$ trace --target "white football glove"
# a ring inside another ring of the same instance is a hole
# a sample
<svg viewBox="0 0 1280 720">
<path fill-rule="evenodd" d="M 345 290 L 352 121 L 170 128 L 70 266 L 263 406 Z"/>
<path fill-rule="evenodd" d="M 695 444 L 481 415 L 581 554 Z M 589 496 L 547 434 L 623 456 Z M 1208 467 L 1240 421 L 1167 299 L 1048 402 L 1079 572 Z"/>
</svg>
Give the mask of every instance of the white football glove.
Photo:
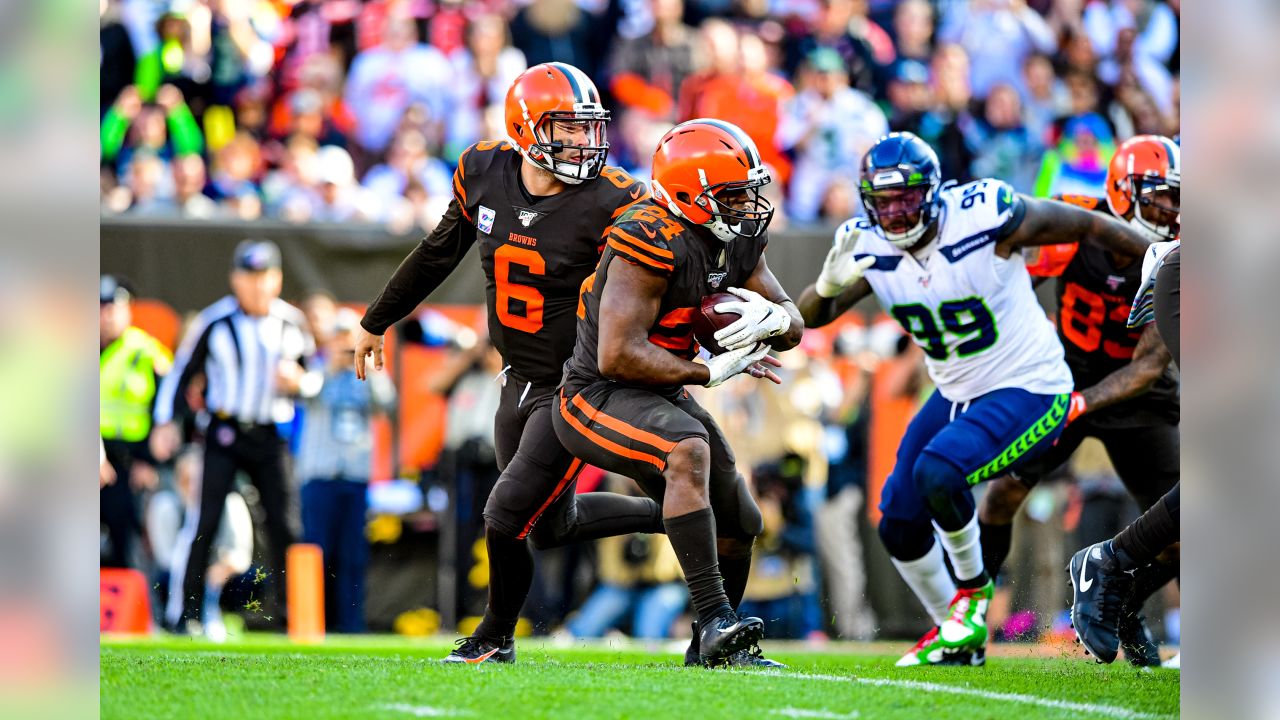
<svg viewBox="0 0 1280 720">
<path fill-rule="evenodd" d="M 713 334 L 715 339 L 726 351 L 754 345 L 758 342 L 787 332 L 791 322 L 790 314 L 778 304 L 772 302 L 752 290 L 730 287 L 727 291 L 743 300 L 738 302 L 726 302 L 717 304 L 713 309 L 718 313 L 733 312 L 741 316 L 735 321 Z"/>
<path fill-rule="evenodd" d="M 754 346 L 748 346 L 716 355 L 708 359 L 706 363 L 710 376 L 705 386 L 709 388 L 717 386 L 732 377 L 746 370 L 762 360 L 769 353 L 770 347 L 764 344 Z"/>
<path fill-rule="evenodd" d="M 856 261 L 853 252 L 861 233 L 857 226 L 857 218 L 845 221 L 836 231 L 832 247 L 825 260 L 820 274 L 815 284 L 815 289 L 818 295 L 825 298 L 834 298 L 861 278 L 865 270 L 875 263 L 875 257 L 871 256 Z"/>
</svg>

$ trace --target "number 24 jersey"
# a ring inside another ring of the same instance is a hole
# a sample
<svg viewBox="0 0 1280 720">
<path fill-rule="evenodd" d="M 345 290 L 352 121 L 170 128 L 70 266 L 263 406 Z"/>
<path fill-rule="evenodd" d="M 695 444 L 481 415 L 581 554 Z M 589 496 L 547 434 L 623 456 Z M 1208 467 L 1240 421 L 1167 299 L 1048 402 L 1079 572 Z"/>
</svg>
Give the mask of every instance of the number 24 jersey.
<svg viewBox="0 0 1280 720">
<path fill-rule="evenodd" d="M 1008 185 L 996 180 L 982 180 L 941 191 L 936 246 L 923 262 L 888 242 L 877 228 L 864 219 L 858 222 L 862 233 L 854 251 L 855 257 L 875 256 L 876 261 L 864 275 L 881 304 L 925 352 L 929 375 L 944 397 L 953 402 L 966 402 L 1001 388 L 1018 388 L 1039 394 L 1069 393 L 1074 386 L 1057 333 L 1036 297 L 1021 253 L 1004 259 L 995 253 L 996 244 L 1015 230 L 1022 218 L 1022 203 Z"/>
</svg>

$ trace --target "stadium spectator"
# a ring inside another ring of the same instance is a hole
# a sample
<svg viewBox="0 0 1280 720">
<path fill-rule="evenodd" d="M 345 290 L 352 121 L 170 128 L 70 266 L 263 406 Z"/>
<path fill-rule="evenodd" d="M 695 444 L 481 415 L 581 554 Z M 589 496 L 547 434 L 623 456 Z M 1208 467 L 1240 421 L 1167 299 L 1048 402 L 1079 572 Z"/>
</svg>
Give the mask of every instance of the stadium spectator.
<svg viewBox="0 0 1280 720">
<path fill-rule="evenodd" d="M 573 0 L 532 0 L 515 14 L 510 25 L 513 45 L 523 53 L 529 66 L 555 61 L 564 62 L 580 69 L 589 77 L 596 78 L 602 69 L 602 60 L 613 39 L 612 35 L 617 24 L 616 3 L 609 3 L 601 14 L 592 13 Z"/>
<path fill-rule="evenodd" d="M 932 81 L 934 105 L 919 121 L 917 134 L 935 149 L 939 156 L 944 179 L 965 183 L 971 179 L 972 152 L 964 139 L 961 126 L 971 120 L 971 97 L 968 56 L 963 48 L 952 43 L 938 46 L 930 67 Z"/>
<path fill-rule="evenodd" d="M 1167 65 L 1178 46 L 1178 18 L 1170 5 L 1152 0 L 1091 0 L 1084 9 L 1083 26 L 1096 54 L 1101 60 L 1097 69 L 1099 80 L 1111 86 L 1118 85 L 1126 73 L 1132 73 L 1138 83 L 1152 98 L 1162 113 L 1171 113 L 1173 106 L 1172 76 Z"/>
<path fill-rule="evenodd" d="M 1033 54 L 1028 56 L 1023 65 L 1023 85 L 1025 92 L 1023 99 L 1025 118 L 1028 130 L 1032 137 L 1043 144 L 1057 118 L 1067 113 L 1070 106 L 1070 99 L 1066 85 L 1055 75 L 1051 58 L 1042 54 Z"/>
<path fill-rule="evenodd" d="M 478 140 L 500 137 L 485 133 L 484 112 L 492 106 L 501 107 L 512 81 L 528 67 L 524 54 L 510 43 L 508 25 L 500 15 L 486 14 L 473 20 L 469 29 L 467 46 L 450 54 L 458 100 L 457 110 L 451 117 L 445 156 L 454 158 L 466 147 Z"/>
<path fill-rule="evenodd" d="M 102 567 L 134 567 L 134 541 L 140 528 L 135 493 L 156 488 L 158 478 L 148 446 L 152 426 L 150 409 L 160 380 L 172 367 L 171 353 L 154 337 L 132 324 L 133 289 L 116 276 L 104 275 L 100 278 L 100 432 L 106 458 L 114 471 L 116 481 L 100 488 L 100 519 L 107 532 L 107 546 L 101 557 Z"/>
<path fill-rule="evenodd" d="M 655 24 L 651 32 L 634 39 L 624 40 L 615 45 L 609 63 L 610 88 L 619 105 L 631 110 L 643 111 L 656 120 L 674 121 L 678 113 L 677 100 L 682 84 L 705 64 L 702 36 L 683 22 L 683 0 L 653 0 L 650 5 Z M 725 39 L 721 43 L 725 60 L 733 55 L 726 46 L 737 44 Z"/>
<path fill-rule="evenodd" d="M 777 142 L 779 147 L 796 152 L 795 174 L 790 186 L 789 216 L 797 223 L 817 222 L 827 191 L 839 179 L 854 182 L 861 157 L 868 147 L 888 131 L 888 124 L 884 114 L 868 95 L 850 87 L 845 65 L 836 51 L 830 48 L 819 48 L 807 59 L 800 91 L 787 105 L 778 129 Z"/>
<path fill-rule="evenodd" d="M 412 18 L 397 14 L 387 17 L 381 44 L 358 53 L 352 63 L 345 88 L 345 101 L 356 117 L 355 139 L 364 150 L 375 155 L 385 149 L 399 125 L 403 114 L 415 102 L 429 107 L 430 117 L 438 122 L 447 116 L 454 99 L 450 66 L 447 60 L 440 51 L 419 41 L 416 27 Z"/>
<path fill-rule="evenodd" d="M 175 156 L 203 152 L 203 139 L 199 127 L 180 91 L 172 85 L 165 85 L 156 92 L 154 104 L 144 104 L 140 93 L 135 86 L 126 86 L 104 116 L 100 128 L 102 163 L 118 168 L 122 172 L 126 170 L 132 153 L 140 151 L 150 152 L 167 160 Z"/>
<path fill-rule="evenodd" d="M 410 128 L 398 131 L 387 152 L 386 162 L 374 166 L 365 174 L 362 185 L 369 194 L 378 218 L 389 220 L 402 204 L 408 204 L 406 193 L 411 182 L 416 182 L 424 191 L 428 197 L 441 198 L 446 205 L 452 193 L 452 171 L 444 162 L 437 158 L 430 156 L 426 139 L 420 131 Z"/>
<path fill-rule="evenodd" d="M 971 85 L 974 96 L 984 98 L 997 83 L 1004 82 L 1019 88 L 1021 82 L 1020 71 L 1023 60 L 1032 52 L 1051 53 L 1057 49 L 1057 40 L 1045 20 L 1023 0 L 974 0 L 969 3 L 951 3 L 938 33 L 940 42 L 955 43 L 961 46 L 969 56 L 971 68 Z"/>
<path fill-rule="evenodd" d="M 1099 197 L 1105 194 L 1104 184 L 1108 162 L 1116 149 L 1112 131 L 1103 117 L 1096 113 L 1085 113 L 1068 119 L 1064 124 L 1058 142 L 1044 152 L 1033 192 L 1037 197 L 1050 197 L 1060 194 L 1075 194 Z"/>
<path fill-rule="evenodd" d="M 903 0 L 894 8 L 893 23 L 896 57 L 898 61 L 911 60 L 927 64 L 933 55 L 934 9 L 928 0 Z"/>
<path fill-rule="evenodd" d="M 816 50 L 825 48 L 835 51 L 841 60 L 849 85 L 861 91 L 870 93 L 875 91 L 877 70 L 874 49 L 867 38 L 853 35 L 851 27 L 858 9 L 858 0 L 825 0 L 818 16 L 811 29 L 805 33 L 791 36 L 786 48 L 785 66 L 789 75 L 798 78 L 803 75 L 803 66 Z"/>
<path fill-rule="evenodd" d="M 1025 122 L 1018 91 L 1007 83 L 994 85 L 986 98 L 982 117 L 966 124 L 964 128 L 967 141 L 975 151 L 970 173 L 975 177 L 993 177 L 1009 183 L 1017 192 L 1028 193 L 1033 189 L 1039 167 L 1043 147 L 1039 140 L 1029 132 Z"/>
<path fill-rule="evenodd" d="M 687 77 L 680 88 L 678 122 L 701 117 L 712 117 L 733 123 L 742 129 L 755 141 L 763 159 L 772 168 L 775 182 L 785 184 L 790 178 L 791 162 L 774 143 L 783 103 L 793 96 L 794 90 L 788 81 L 770 71 L 764 42 L 754 34 L 741 34 L 730 24 L 720 19 L 708 19 L 699 30 L 710 61 L 706 70 Z"/>
<path fill-rule="evenodd" d="M 372 417 L 389 412 L 395 403 L 395 388 L 385 373 L 369 372 L 367 384 L 357 380 L 353 366 L 354 333 L 360 318 L 346 307 L 335 314 L 325 350 L 324 382 L 318 394 L 307 400 L 295 473 L 301 482 L 303 541 L 321 546 L 325 568 L 326 626 L 332 631 L 357 634 L 364 631 L 364 578 L 368 564 L 369 547 L 365 535 L 368 484 L 372 465 Z"/>
<path fill-rule="evenodd" d="M 227 199 L 240 197 L 247 193 L 258 194 L 257 182 L 263 165 L 261 148 L 257 140 L 247 133 L 241 132 L 214 154 L 214 162 L 208 185 L 208 193 L 216 200 L 223 201 Z"/>
<path fill-rule="evenodd" d="M 919 134 L 921 121 L 925 114 L 932 108 L 934 103 L 929 81 L 929 71 L 926 65 L 913 59 L 903 59 L 894 64 L 887 86 L 887 99 L 890 113 L 889 118 L 890 129 L 894 131 L 909 131 Z"/>
<path fill-rule="evenodd" d="M 172 489 L 164 488 L 150 497 L 146 506 L 145 525 L 155 571 L 154 587 L 157 592 L 158 607 L 163 608 L 168 601 L 169 593 L 181 591 L 169 573 L 179 545 L 181 528 L 191 515 L 198 512 L 200 504 L 199 491 L 203 467 L 202 448 L 192 445 L 180 452 L 174 464 Z M 221 613 L 221 594 L 230 580 L 250 570 L 253 554 L 253 520 L 243 496 L 237 490 L 230 490 L 224 502 L 223 515 L 213 541 L 202 600 L 205 633 L 210 640 L 221 642 L 227 639 L 227 630 Z"/>
</svg>

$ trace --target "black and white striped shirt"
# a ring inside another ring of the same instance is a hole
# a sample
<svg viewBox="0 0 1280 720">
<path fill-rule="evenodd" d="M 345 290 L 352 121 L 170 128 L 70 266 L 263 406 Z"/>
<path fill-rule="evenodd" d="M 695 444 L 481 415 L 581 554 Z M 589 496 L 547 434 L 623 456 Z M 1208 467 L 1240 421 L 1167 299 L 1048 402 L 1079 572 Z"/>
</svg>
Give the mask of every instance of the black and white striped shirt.
<svg viewBox="0 0 1280 720">
<path fill-rule="evenodd" d="M 169 422 L 186 407 L 185 390 L 192 377 L 202 371 L 206 378 L 204 396 L 206 408 L 214 415 L 247 423 L 265 424 L 290 422 L 294 413 L 293 399 L 276 387 L 277 370 L 282 362 L 295 362 L 307 369 L 315 354 L 314 341 L 306 327 L 303 313 L 283 300 L 275 299 L 267 315 L 259 317 L 250 316 L 241 309 L 235 297 L 228 295 L 204 309 L 192 323 L 177 352 L 173 369 L 162 382 L 156 396 L 154 420 L 157 425 Z M 315 394 L 309 391 L 311 383 L 303 382 L 303 395 Z"/>
</svg>

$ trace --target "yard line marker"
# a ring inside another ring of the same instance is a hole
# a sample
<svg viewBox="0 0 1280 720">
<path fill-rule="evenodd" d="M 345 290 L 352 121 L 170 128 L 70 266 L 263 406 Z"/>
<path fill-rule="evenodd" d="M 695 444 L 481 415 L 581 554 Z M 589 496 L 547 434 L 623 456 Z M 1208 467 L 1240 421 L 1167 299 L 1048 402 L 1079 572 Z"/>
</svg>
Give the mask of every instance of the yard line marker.
<svg viewBox="0 0 1280 720">
<path fill-rule="evenodd" d="M 401 703 L 378 705 L 376 709 L 388 710 L 410 714 L 416 717 L 448 717 L 472 714 L 466 711 L 461 711 L 442 708 L 436 708 L 428 706 L 418 706 Z"/>
<path fill-rule="evenodd" d="M 991 691 L 973 688 L 922 681 L 850 677 L 832 675 L 797 673 L 753 673 L 742 672 L 734 674 L 747 674 L 780 678 L 790 678 L 837 682 L 847 682 L 875 686 L 893 687 L 974 697 L 1033 705 L 1048 708 L 1100 715 L 1121 720 L 1163 720 L 1176 716 L 1147 713 L 1111 705 L 1075 702 L 1022 694 Z"/>
<path fill-rule="evenodd" d="M 860 713 L 856 710 L 846 714 L 840 714 L 822 710 L 812 710 L 788 707 L 788 708 L 771 710 L 771 714 L 784 716 L 791 718 L 813 718 L 821 720 L 855 720 L 860 717 Z"/>
</svg>

